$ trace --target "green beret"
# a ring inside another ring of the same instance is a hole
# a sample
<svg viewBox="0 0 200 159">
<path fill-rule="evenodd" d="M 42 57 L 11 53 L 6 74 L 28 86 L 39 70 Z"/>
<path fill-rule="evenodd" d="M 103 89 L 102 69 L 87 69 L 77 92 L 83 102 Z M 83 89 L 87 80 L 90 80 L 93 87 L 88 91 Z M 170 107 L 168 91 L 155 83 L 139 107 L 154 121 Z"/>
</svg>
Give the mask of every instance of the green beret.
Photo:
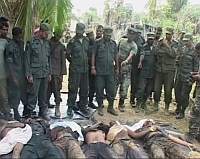
<svg viewBox="0 0 200 159">
<path fill-rule="evenodd" d="M 127 29 L 127 33 L 130 34 L 135 34 L 137 32 L 134 28 L 130 27 Z"/>
<path fill-rule="evenodd" d="M 186 33 L 183 38 L 183 41 L 188 41 L 193 39 L 193 35 L 190 33 Z"/>
<path fill-rule="evenodd" d="M 150 32 L 145 35 L 147 35 L 147 39 L 154 39 L 155 34 L 152 32 Z"/>
<path fill-rule="evenodd" d="M 166 34 L 173 34 L 174 30 L 175 29 L 171 26 L 167 26 L 169 27 L 166 27 Z"/>
<path fill-rule="evenodd" d="M 113 28 L 111 27 L 104 27 L 104 34 L 107 35 L 112 35 L 113 33 Z"/>
<path fill-rule="evenodd" d="M 50 33 L 51 35 L 51 29 L 49 24 L 47 23 L 41 23 L 40 26 L 40 30 L 43 31 L 49 35 Z"/>
<path fill-rule="evenodd" d="M 76 33 L 83 34 L 85 30 L 85 25 L 82 23 L 77 23 L 76 26 Z"/>
<path fill-rule="evenodd" d="M 89 39 L 94 37 L 94 33 L 92 29 L 87 29 L 85 32 L 86 35 Z"/>
</svg>

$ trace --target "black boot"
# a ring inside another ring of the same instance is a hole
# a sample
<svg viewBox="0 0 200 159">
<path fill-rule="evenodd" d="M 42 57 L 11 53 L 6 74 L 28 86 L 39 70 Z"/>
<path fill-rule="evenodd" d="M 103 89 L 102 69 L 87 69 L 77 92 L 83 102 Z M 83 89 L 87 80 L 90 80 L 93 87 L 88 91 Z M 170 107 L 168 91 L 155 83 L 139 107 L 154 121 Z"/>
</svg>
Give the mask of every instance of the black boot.
<svg viewBox="0 0 200 159">
<path fill-rule="evenodd" d="M 52 120 L 51 119 L 49 115 L 48 116 L 46 107 L 41 107 L 43 108 L 40 108 L 38 115 L 39 116 L 44 119 L 48 121 Z"/>
<path fill-rule="evenodd" d="M 180 112 L 176 117 L 176 119 L 183 119 L 185 116 L 185 109 L 187 108 L 183 107 L 182 108 L 180 111 Z"/>
<path fill-rule="evenodd" d="M 73 109 L 72 108 L 68 106 L 67 113 L 67 114 L 69 117 L 73 117 Z"/>
<path fill-rule="evenodd" d="M 13 121 L 14 120 L 10 114 L 9 112 L 8 114 L 4 114 L 4 119 L 8 121 Z"/>
<path fill-rule="evenodd" d="M 118 109 L 121 111 L 119 112 L 124 112 L 125 105 L 124 104 L 124 99 L 120 99 L 119 102 Z"/>
<path fill-rule="evenodd" d="M 20 121 L 21 117 L 18 111 L 18 109 L 13 109 L 14 113 L 14 118 L 15 120 Z"/>
<path fill-rule="evenodd" d="M 97 106 L 92 102 L 94 101 L 89 101 L 88 107 L 89 107 L 93 109 L 97 109 L 99 107 Z"/>
</svg>

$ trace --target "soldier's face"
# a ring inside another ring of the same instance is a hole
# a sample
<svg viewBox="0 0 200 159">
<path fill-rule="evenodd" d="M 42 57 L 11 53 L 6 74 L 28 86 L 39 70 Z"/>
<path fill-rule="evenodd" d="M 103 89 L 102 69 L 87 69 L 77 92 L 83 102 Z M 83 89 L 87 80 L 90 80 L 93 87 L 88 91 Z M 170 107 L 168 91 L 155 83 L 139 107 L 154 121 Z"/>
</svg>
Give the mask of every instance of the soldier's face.
<svg viewBox="0 0 200 159">
<path fill-rule="evenodd" d="M 77 38 L 81 38 L 83 34 L 77 33 L 76 34 Z"/>
<path fill-rule="evenodd" d="M 166 37 L 166 38 L 169 42 L 172 38 L 173 34 L 168 34 L 167 32 Z"/>
<path fill-rule="evenodd" d="M 156 40 L 160 39 L 162 32 L 161 31 L 157 31 L 155 37 L 155 39 L 158 39 Z"/>
<path fill-rule="evenodd" d="M 103 34 L 105 35 L 103 36 L 105 40 L 109 41 L 111 39 L 111 35 L 107 35 Z"/>
<path fill-rule="evenodd" d="M 127 34 L 127 37 L 129 41 L 133 41 L 135 37 L 135 34 Z"/>
<path fill-rule="evenodd" d="M 191 46 L 192 44 L 192 40 L 187 40 L 189 41 L 184 41 L 185 45 L 187 46 Z"/>
<path fill-rule="evenodd" d="M 1 37 L 6 38 L 8 33 L 8 27 L 5 27 L 5 25 L 2 29 L 1 33 Z"/>
<path fill-rule="evenodd" d="M 15 36 L 15 40 L 18 42 L 22 41 L 22 34 L 18 34 L 20 35 Z"/>
<path fill-rule="evenodd" d="M 103 34 L 103 28 L 98 28 L 96 31 L 96 35 L 97 37 L 101 37 Z"/>
<path fill-rule="evenodd" d="M 47 39 L 48 38 L 48 34 L 46 32 L 42 31 L 40 31 L 40 35 L 42 39 Z"/>
<path fill-rule="evenodd" d="M 149 45 L 153 45 L 154 41 L 154 39 L 148 39 L 148 43 Z"/>
</svg>

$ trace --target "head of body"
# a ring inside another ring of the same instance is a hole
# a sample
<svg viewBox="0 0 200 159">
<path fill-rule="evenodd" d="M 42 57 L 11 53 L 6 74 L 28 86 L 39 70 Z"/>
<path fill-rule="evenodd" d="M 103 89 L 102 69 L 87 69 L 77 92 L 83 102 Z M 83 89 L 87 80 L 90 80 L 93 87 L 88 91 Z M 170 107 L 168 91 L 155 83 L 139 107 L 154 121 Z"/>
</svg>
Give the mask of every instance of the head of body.
<svg viewBox="0 0 200 159">
<path fill-rule="evenodd" d="M 195 50 L 198 57 L 200 57 L 200 42 L 195 45 Z"/>
<path fill-rule="evenodd" d="M 129 27 L 127 30 L 127 34 L 128 42 L 132 42 L 135 38 L 137 35 L 137 31 L 133 28 Z"/>
<path fill-rule="evenodd" d="M 48 37 L 51 33 L 50 25 L 47 23 L 41 23 L 40 25 L 40 29 L 38 34 L 41 39 L 47 39 Z"/>
<path fill-rule="evenodd" d="M 103 39 L 106 41 L 110 41 L 111 38 L 113 33 L 113 28 L 109 27 L 105 27 L 104 30 L 103 35 Z"/>
<path fill-rule="evenodd" d="M 167 41 L 171 41 L 173 37 L 174 31 L 173 27 L 169 26 L 166 28 L 166 39 Z"/>
<path fill-rule="evenodd" d="M 16 43 L 20 43 L 22 40 L 22 29 L 18 27 L 14 27 L 12 30 L 12 33 L 13 39 Z"/>
<path fill-rule="evenodd" d="M 62 38 L 62 34 L 63 32 L 61 28 L 57 26 L 56 26 L 54 31 L 54 35 L 53 40 L 57 42 Z"/>
<path fill-rule="evenodd" d="M 104 29 L 102 25 L 98 25 L 96 29 L 96 39 L 101 38 L 103 34 Z"/>
<path fill-rule="evenodd" d="M 147 32 L 147 44 L 151 46 L 153 45 L 154 41 L 155 34 L 153 32 L 149 32 L 148 34 Z"/>
<path fill-rule="evenodd" d="M 161 38 L 162 32 L 162 28 L 161 27 L 157 27 L 155 31 L 155 40 L 159 40 Z"/>
<path fill-rule="evenodd" d="M 89 44 L 92 45 L 94 41 L 94 34 L 93 30 L 89 29 L 87 30 L 86 31 L 86 36 L 89 40 Z"/>
<path fill-rule="evenodd" d="M 187 33 L 183 36 L 183 40 L 187 48 L 188 46 L 189 48 L 193 46 L 193 37 L 191 33 Z"/>
<path fill-rule="evenodd" d="M 3 38 L 7 38 L 9 27 L 9 20 L 8 19 L 4 17 L 0 17 L 0 22 L 3 26 L 2 30 L 1 28 L 2 32 L 1 37 Z"/>
<path fill-rule="evenodd" d="M 80 39 L 82 38 L 85 31 L 85 25 L 82 23 L 77 23 L 76 26 L 76 36 L 79 40 Z"/>
<path fill-rule="evenodd" d="M 183 40 L 185 33 L 186 32 L 182 30 L 179 34 L 179 39 L 182 40 Z"/>
<path fill-rule="evenodd" d="M 136 34 L 135 38 L 139 38 L 141 35 L 143 31 L 143 26 L 139 24 L 136 24 L 134 28 L 135 28 L 137 34 Z"/>
</svg>

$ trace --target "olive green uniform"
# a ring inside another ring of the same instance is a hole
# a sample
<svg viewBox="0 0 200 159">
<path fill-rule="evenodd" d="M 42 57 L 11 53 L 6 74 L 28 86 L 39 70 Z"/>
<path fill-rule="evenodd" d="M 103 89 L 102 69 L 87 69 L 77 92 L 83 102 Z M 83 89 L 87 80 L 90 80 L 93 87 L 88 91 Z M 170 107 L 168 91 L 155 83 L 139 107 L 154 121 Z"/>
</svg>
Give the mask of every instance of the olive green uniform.
<svg viewBox="0 0 200 159">
<path fill-rule="evenodd" d="M 97 71 L 96 80 L 96 90 L 98 107 L 103 105 L 104 93 L 104 89 L 106 90 L 107 100 L 108 98 L 109 105 L 108 109 L 113 109 L 114 100 L 115 96 L 115 67 L 114 63 L 116 54 L 118 53 L 117 50 L 117 45 L 115 41 L 111 39 L 110 41 L 105 41 L 104 38 L 100 38 L 95 41 L 93 47 L 93 53 L 95 54 L 96 62 L 96 73 Z"/>
<path fill-rule="evenodd" d="M 154 94 L 154 100 L 156 104 L 160 101 L 162 86 L 164 83 L 164 93 L 165 99 L 164 99 L 166 106 L 166 110 L 170 109 L 169 108 L 169 104 L 171 103 L 172 95 L 172 90 L 174 82 L 175 66 L 176 53 L 178 48 L 178 42 L 173 39 L 168 43 L 168 47 L 163 44 L 163 40 L 165 39 L 161 39 L 155 49 L 156 53 L 157 60 L 156 65 L 155 79 Z M 168 28 L 167 29 L 168 33 L 172 34 L 173 31 L 172 30 L 174 29 Z"/>
<path fill-rule="evenodd" d="M 81 108 L 79 109 L 85 108 L 86 104 L 87 106 L 88 87 L 88 58 L 89 46 L 89 42 L 87 38 L 85 37 L 82 38 L 82 44 L 80 41 L 75 35 L 69 42 L 67 46 L 67 55 L 68 53 L 71 57 L 71 59 L 69 67 L 69 82 L 68 86 L 69 92 L 68 99 L 67 103 L 69 108 L 73 109 L 74 108 L 77 96 L 78 90 L 79 88 L 80 104 Z"/>
<path fill-rule="evenodd" d="M 52 78 L 50 82 L 49 83 L 47 91 L 47 104 L 49 104 L 49 101 L 52 93 L 54 93 L 55 101 L 56 105 L 59 106 L 61 101 L 62 101 L 60 91 L 62 88 L 62 82 L 60 78 L 62 76 L 67 74 L 66 67 L 66 61 L 64 51 L 65 47 L 60 41 L 56 42 L 53 41 L 53 38 L 52 38 L 50 43 L 51 45 L 51 53 L 52 71 Z"/>
<path fill-rule="evenodd" d="M 18 107 L 20 103 L 20 99 L 25 108 L 26 106 L 27 108 L 27 80 L 25 74 L 24 55 L 24 43 L 22 42 L 18 44 L 13 40 L 11 40 L 7 46 L 6 48 L 6 52 L 5 56 L 7 64 L 7 72 L 8 78 L 7 76 L 8 88 L 8 95 L 10 107 L 14 109 L 14 110 L 18 110 Z M 20 85 L 16 86 L 13 80 L 15 79 L 13 78 L 17 79 L 17 80 L 19 84 Z M 8 68 L 12 67 L 11 70 Z M 11 72 L 13 72 L 13 76 L 12 74 Z"/>
<path fill-rule="evenodd" d="M 28 103 L 27 110 L 29 115 L 32 115 L 34 109 L 35 109 L 38 100 L 38 104 L 40 108 L 40 115 L 42 116 L 43 114 L 46 110 L 46 94 L 47 88 L 48 76 L 51 75 L 51 62 L 50 49 L 50 45 L 49 41 L 45 39 L 41 40 L 39 36 L 33 36 L 27 43 L 25 54 L 25 59 L 26 77 L 33 77 L 33 83 L 28 83 L 27 89 L 28 97 Z M 40 27 L 45 30 L 49 29 L 48 27 L 49 25 L 45 23 L 42 23 Z"/>
<path fill-rule="evenodd" d="M 196 54 L 195 49 L 193 46 L 189 48 L 190 47 L 185 46 L 182 50 L 180 56 L 180 63 L 177 76 L 177 80 L 175 88 L 175 94 L 177 105 L 177 109 L 176 111 L 181 113 L 180 115 L 184 117 L 184 114 L 185 110 L 189 103 L 189 95 L 191 91 L 193 82 L 190 82 L 189 80 L 191 76 L 191 72 L 198 72 L 199 64 L 198 58 Z M 186 37 L 189 34 L 185 34 Z"/>
<path fill-rule="evenodd" d="M 155 49 L 153 45 L 152 46 L 147 43 L 143 46 L 144 52 L 142 52 L 140 56 L 143 56 L 142 64 L 142 68 L 140 68 L 139 86 L 138 87 L 136 96 L 137 100 L 137 106 L 139 106 L 138 104 L 142 103 L 145 104 L 147 99 L 151 93 L 153 89 L 154 82 L 155 66 L 155 60 L 156 62 L 155 55 Z M 154 38 L 154 34 L 153 33 L 149 33 L 149 35 L 147 35 L 147 38 Z"/>
<path fill-rule="evenodd" d="M 119 92 L 120 96 L 120 101 L 119 105 L 123 105 L 124 104 L 124 100 L 127 98 L 128 88 L 131 83 L 131 67 L 132 67 L 130 63 L 129 63 L 124 66 L 122 66 L 120 65 L 120 88 Z M 128 42 L 128 39 L 122 38 L 124 39 L 121 39 L 118 46 L 119 52 L 119 62 L 120 64 L 124 61 L 128 58 L 131 52 L 135 55 L 137 54 L 137 45 L 132 41 L 133 42 Z"/>
</svg>

